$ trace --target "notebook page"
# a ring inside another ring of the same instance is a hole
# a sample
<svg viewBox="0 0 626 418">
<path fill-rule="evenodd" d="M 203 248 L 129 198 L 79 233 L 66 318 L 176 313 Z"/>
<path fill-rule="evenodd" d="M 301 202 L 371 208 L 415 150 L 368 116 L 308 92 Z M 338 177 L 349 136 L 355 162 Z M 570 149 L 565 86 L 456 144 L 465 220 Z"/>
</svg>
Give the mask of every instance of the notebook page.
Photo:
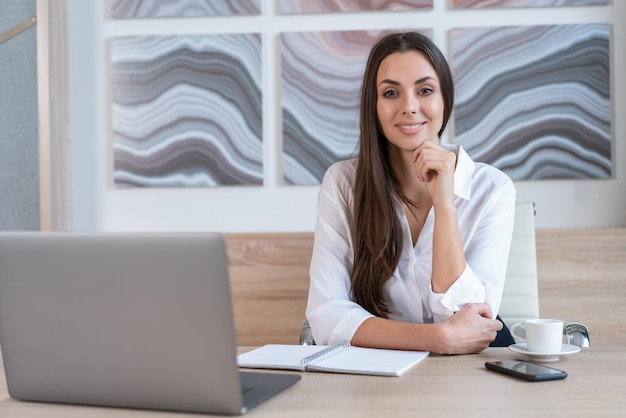
<svg viewBox="0 0 626 418">
<path fill-rule="evenodd" d="M 399 376 L 405 372 L 423 359 L 428 356 L 429 352 L 417 351 L 406 351 L 396 350 L 374 349 L 358 347 L 350 347 L 350 349 L 341 352 L 309 366 L 308 369 L 321 371 L 343 373 L 376 375 L 391 376 Z"/>
<path fill-rule="evenodd" d="M 325 346 L 309 345 L 311 346 L 295 345 L 269 344 L 237 356 L 237 360 L 240 367 L 259 368 L 286 369 L 303 371 L 306 370 L 306 365 L 301 364 L 302 359 L 328 348 L 330 346 Z"/>
</svg>

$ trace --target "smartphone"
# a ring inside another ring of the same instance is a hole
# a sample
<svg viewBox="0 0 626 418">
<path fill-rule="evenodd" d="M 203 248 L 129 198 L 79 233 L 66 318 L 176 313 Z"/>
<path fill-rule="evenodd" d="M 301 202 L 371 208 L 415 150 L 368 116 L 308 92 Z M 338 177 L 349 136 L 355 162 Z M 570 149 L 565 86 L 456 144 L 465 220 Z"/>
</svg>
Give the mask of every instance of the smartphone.
<svg viewBox="0 0 626 418">
<path fill-rule="evenodd" d="M 542 381 L 563 379 L 567 377 L 567 373 L 561 370 L 546 366 L 522 360 L 503 360 L 501 361 L 486 362 L 485 366 L 487 369 L 502 373 L 530 381 Z"/>
</svg>

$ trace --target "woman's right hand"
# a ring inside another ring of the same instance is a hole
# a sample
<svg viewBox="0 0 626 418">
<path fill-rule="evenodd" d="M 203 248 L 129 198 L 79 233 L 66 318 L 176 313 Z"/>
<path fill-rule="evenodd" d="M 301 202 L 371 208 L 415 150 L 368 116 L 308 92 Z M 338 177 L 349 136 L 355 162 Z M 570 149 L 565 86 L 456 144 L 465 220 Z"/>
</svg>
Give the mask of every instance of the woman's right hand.
<svg viewBox="0 0 626 418">
<path fill-rule="evenodd" d="M 489 305 L 481 303 L 466 304 L 462 309 L 458 311 L 445 322 L 441 324 L 443 331 L 443 338 L 439 341 L 442 345 L 441 350 L 436 350 L 442 354 L 464 354 L 477 353 L 487 348 L 492 341 L 496 338 L 497 333 L 503 326 L 501 322 L 492 318 Z"/>
</svg>

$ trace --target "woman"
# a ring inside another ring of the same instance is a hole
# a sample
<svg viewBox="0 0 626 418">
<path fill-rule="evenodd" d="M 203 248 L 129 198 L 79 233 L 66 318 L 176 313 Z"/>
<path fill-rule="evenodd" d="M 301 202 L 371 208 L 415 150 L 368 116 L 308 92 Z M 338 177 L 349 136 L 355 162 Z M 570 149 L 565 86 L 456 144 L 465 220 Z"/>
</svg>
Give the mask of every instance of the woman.
<svg viewBox="0 0 626 418">
<path fill-rule="evenodd" d="M 387 34 L 377 42 L 369 56 L 361 88 L 359 152 L 357 158 L 336 163 L 327 170 L 320 189 L 316 230 L 310 272 L 310 288 L 306 315 L 317 344 L 330 344 L 347 340 L 357 346 L 427 351 L 445 354 L 475 353 L 487 348 L 504 324 L 495 319 L 500 304 L 512 232 L 516 190 L 508 176 L 493 167 L 472 161 L 462 148 L 438 143 L 453 108 L 454 89 L 451 73 L 443 55 L 428 37 L 415 32 Z"/>
</svg>

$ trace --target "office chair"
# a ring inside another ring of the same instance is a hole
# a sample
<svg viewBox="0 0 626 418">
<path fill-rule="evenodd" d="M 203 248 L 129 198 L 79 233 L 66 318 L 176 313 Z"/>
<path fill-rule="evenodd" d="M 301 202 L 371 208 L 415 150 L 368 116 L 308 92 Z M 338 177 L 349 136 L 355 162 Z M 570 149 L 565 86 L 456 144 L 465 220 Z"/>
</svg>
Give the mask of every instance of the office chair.
<svg viewBox="0 0 626 418">
<path fill-rule="evenodd" d="M 539 309 L 537 263 L 534 217 L 536 213 L 535 202 L 518 202 L 516 205 L 512 240 L 506 274 L 505 284 L 499 314 L 502 320 L 509 328 L 516 322 L 522 322 L 526 319 L 539 318 Z M 582 347 L 589 347 L 590 343 L 587 326 L 576 322 L 564 321 L 564 328 L 563 332 L 567 343 Z M 300 337 L 300 345 L 315 345 L 308 321 L 306 319 L 301 326 Z"/>
</svg>

